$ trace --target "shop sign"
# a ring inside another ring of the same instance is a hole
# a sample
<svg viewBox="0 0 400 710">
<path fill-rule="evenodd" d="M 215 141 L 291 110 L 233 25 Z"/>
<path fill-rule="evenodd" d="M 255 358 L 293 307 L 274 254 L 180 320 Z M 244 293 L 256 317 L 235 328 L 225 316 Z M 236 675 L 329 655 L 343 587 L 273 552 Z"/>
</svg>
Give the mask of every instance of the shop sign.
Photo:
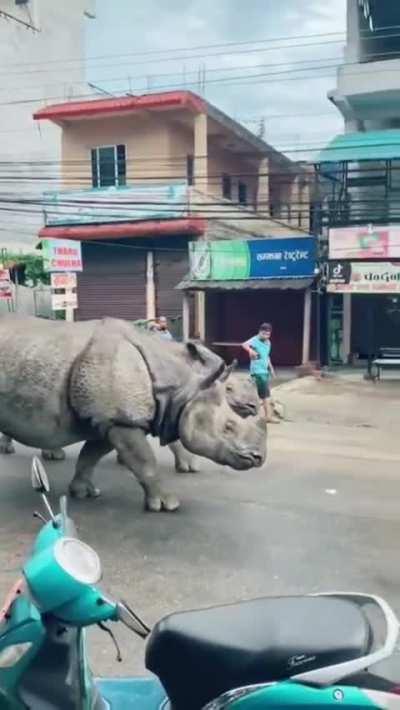
<svg viewBox="0 0 400 710">
<path fill-rule="evenodd" d="M 63 293 L 52 293 L 51 299 L 52 305 L 52 309 L 56 311 L 57 310 L 76 309 L 78 306 L 77 293 L 72 291 L 66 291 Z"/>
<path fill-rule="evenodd" d="M 382 262 L 378 263 L 370 262 L 349 262 L 331 261 L 328 265 L 328 282 L 327 291 L 333 293 L 373 293 L 377 294 L 382 293 L 388 294 L 393 293 L 400 293 L 400 263 Z"/>
<path fill-rule="evenodd" d="M 235 240 L 203 241 L 191 242 L 189 247 L 191 278 L 195 280 L 235 280 L 258 279 L 297 278 L 307 278 L 314 277 L 316 272 L 316 240 L 312 236 L 293 238 L 272 238 L 241 241 Z"/>
<path fill-rule="evenodd" d="M 77 287 L 77 277 L 76 273 L 55 273 L 57 272 L 51 274 L 51 285 L 52 289 L 73 289 Z"/>
<path fill-rule="evenodd" d="M 370 225 L 351 227 L 335 228 L 329 229 L 329 258 L 338 260 L 367 259 L 400 259 L 400 225 L 375 226 Z"/>
<path fill-rule="evenodd" d="M 0 269 L 0 300 L 7 300 L 12 299 L 13 295 L 12 291 L 12 287 L 9 269 Z"/>
<path fill-rule="evenodd" d="M 188 212 L 188 189 L 186 183 L 174 183 L 169 184 L 100 188 L 95 188 L 90 190 L 49 192 L 43 193 L 44 207 L 46 226 L 53 226 L 79 224 L 100 224 L 124 221 L 136 221 L 152 219 L 168 219 L 180 217 Z"/>
<path fill-rule="evenodd" d="M 65 240 L 57 239 L 55 240 L 45 239 L 41 241 L 42 246 L 43 264 L 44 271 L 49 272 L 80 272 L 83 270 L 81 249 L 81 242 L 73 240 Z"/>
</svg>

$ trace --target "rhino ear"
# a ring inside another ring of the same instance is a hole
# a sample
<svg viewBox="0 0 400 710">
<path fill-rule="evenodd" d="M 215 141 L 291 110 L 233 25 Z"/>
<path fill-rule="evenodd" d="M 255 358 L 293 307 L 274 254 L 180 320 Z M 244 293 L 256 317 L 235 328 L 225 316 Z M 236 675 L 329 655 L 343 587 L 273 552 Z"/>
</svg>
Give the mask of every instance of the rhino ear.
<svg viewBox="0 0 400 710">
<path fill-rule="evenodd" d="M 236 367 L 238 363 L 237 359 L 234 359 L 230 365 L 226 367 L 220 378 L 220 382 L 225 382 L 229 377 L 232 373 Z"/>
<path fill-rule="evenodd" d="M 203 349 L 205 347 L 191 341 L 189 341 L 185 344 L 188 353 L 191 359 L 196 362 L 199 362 L 204 365 L 206 362 L 206 360 Z"/>
</svg>

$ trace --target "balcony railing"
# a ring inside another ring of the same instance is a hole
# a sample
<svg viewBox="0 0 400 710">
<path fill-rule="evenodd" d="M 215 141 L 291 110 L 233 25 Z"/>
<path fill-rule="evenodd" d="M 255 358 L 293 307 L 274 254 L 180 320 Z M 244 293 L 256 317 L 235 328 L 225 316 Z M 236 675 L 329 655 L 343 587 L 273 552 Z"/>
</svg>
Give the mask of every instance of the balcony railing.
<svg viewBox="0 0 400 710">
<path fill-rule="evenodd" d="M 170 183 L 101 188 L 47 192 L 43 196 L 44 224 L 49 227 L 68 226 L 87 224 L 96 225 L 149 220 L 162 220 L 177 219 L 189 216 L 200 216 L 207 220 L 217 220 L 228 228 L 234 227 L 255 235 L 273 234 L 295 229 L 306 231 L 308 227 L 308 215 L 305 219 L 304 206 L 278 204 L 273 206 L 265 203 L 257 212 L 253 205 L 243 205 L 199 190 L 184 183 Z"/>
</svg>

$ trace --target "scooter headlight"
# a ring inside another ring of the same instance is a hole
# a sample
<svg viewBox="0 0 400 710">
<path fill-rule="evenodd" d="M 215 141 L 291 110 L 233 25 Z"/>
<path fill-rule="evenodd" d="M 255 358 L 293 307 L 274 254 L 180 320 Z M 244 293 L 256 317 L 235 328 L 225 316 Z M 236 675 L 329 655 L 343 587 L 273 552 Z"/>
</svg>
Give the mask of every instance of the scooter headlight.
<svg viewBox="0 0 400 710">
<path fill-rule="evenodd" d="M 87 544 L 75 538 L 64 537 L 57 541 L 54 548 L 54 557 L 60 567 L 78 582 L 89 585 L 96 584 L 100 581 L 102 574 L 101 562 L 97 553 Z"/>
</svg>

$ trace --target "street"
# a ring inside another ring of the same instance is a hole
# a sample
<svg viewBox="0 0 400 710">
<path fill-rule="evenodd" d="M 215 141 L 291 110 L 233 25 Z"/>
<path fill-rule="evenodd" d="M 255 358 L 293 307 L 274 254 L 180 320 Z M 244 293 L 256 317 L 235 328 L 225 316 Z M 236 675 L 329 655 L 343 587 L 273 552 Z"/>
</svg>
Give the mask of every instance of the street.
<svg viewBox="0 0 400 710">
<path fill-rule="evenodd" d="M 135 480 L 109 456 L 100 464 L 97 477 L 104 495 L 95 501 L 72 501 L 69 508 L 83 540 L 95 547 L 103 562 L 105 590 L 126 600 L 151 625 L 164 614 L 181 609 L 224 603 L 262 595 L 288 594 L 322 590 L 359 590 L 383 595 L 400 612 L 399 538 L 400 456 L 400 380 L 389 380 L 376 384 L 364 382 L 359 374 L 352 378 L 329 377 L 319 382 L 311 378 L 292 381 L 277 389 L 276 396 L 286 405 L 288 421 L 269 427 L 269 457 L 265 468 L 243 473 L 225 469 L 203 460 L 201 474 L 183 475 L 172 472 L 172 458 L 168 450 L 158 452 L 164 475 L 181 497 L 181 510 L 175 514 L 144 514 L 141 491 Z M 2 490 L 0 505 L 1 534 L 0 565 L 0 596 L 4 595 L 18 574 L 39 525 L 31 513 L 42 505 L 30 486 L 29 468 L 32 451 L 18 445 L 16 455 L 0 459 Z M 142 643 L 124 628 L 114 628 L 122 649 L 123 663 L 116 664 L 114 648 L 108 636 L 98 630 L 90 633 L 92 663 L 96 673 L 127 675 L 144 672 Z M 52 487 L 51 500 L 57 506 L 57 497 L 66 491 L 76 457 L 77 447 L 70 448 L 66 462 L 47 465 Z"/>
</svg>

